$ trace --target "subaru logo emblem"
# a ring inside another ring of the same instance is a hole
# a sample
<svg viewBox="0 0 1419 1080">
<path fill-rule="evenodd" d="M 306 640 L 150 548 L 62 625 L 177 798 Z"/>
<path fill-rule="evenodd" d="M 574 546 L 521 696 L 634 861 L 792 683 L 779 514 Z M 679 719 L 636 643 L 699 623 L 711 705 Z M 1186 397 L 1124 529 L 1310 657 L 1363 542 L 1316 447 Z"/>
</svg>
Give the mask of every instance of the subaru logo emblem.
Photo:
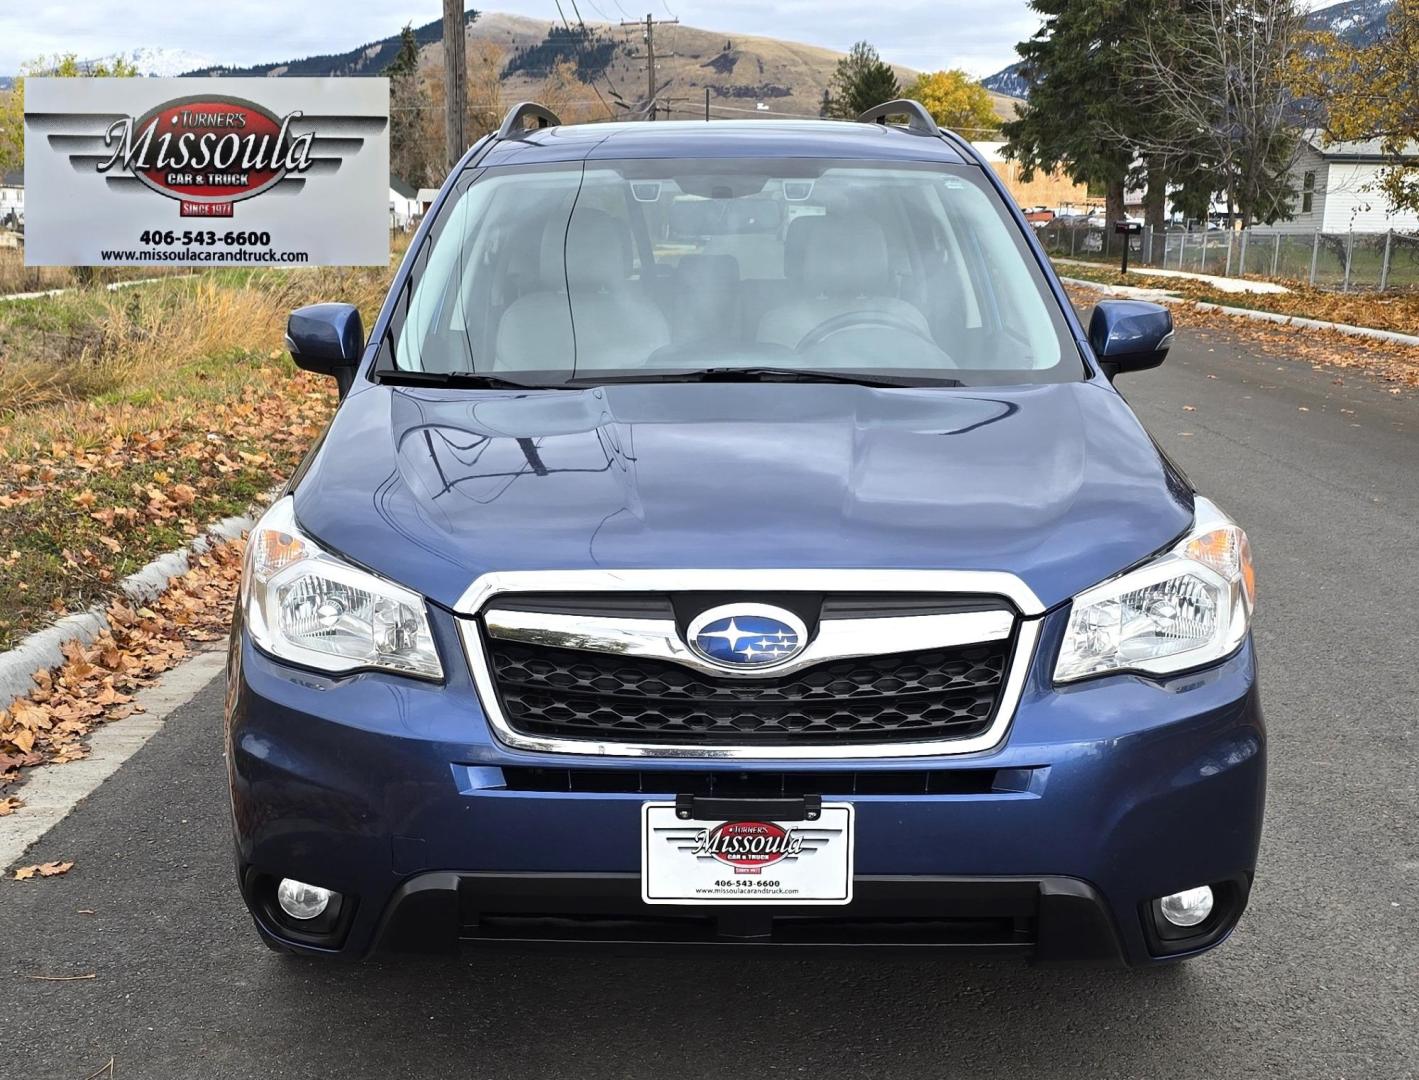
<svg viewBox="0 0 1419 1080">
<path fill-rule="evenodd" d="M 707 610 L 692 620 L 687 629 L 687 642 L 695 653 L 717 666 L 741 671 L 780 665 L 799 654 L 807 644 L 807 631 L 804 622 L 791 612 L 773 606 L 749 604 L 729 604 Z"/>
</svg>

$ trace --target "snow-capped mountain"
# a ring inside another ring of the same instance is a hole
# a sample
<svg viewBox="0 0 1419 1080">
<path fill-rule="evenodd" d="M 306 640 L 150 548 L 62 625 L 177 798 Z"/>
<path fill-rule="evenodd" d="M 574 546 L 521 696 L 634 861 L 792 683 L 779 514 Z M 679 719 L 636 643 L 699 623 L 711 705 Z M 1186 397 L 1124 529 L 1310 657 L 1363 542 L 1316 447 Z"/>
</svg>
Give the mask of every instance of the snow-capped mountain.
<svg viewBox="0 0 1419 1080">
<path fill-rule="evenodd" d="M 1311 13 L 1308 22 L 1310 29 L 1331 32 L 1351 44 L 1359 46 L 1372 44 L 1382 33 L 1394 0 L 1348 0 Z"/>
<path fill-rule="evenodd" d="M 1371 45 L 1383 31 L 1395 0 L 1347 0 L 1313 11 L 1308 18 L 1308 28 L 1314 31 L 1331 32 L 1347 43 L 1359 46 Z M 1023 73 L 1023 65 L 1017 62 L 981 80 L 981 84 L 990 91 L 1021 98 L 1029 97 L 1029 84 Z"/>
<path fill-rule="evenodd" d="M 111 62 L 118 60 L 133 64 L 141 75 L 162 77 L 175 76 L 200 68 L 213 66 L 214 61 L 209 57 L 186 50 L 159 46 L 155 47 L 142 47 L 96 59 L 89 63 Z"/>
</svg>

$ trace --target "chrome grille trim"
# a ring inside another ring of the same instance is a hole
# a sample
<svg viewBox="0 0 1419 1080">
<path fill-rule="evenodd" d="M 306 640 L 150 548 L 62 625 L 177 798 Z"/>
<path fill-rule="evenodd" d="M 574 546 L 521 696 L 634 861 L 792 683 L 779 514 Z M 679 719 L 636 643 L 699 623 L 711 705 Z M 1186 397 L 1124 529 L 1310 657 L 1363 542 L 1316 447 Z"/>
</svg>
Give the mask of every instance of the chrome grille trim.
<svg viewBox="0 0 1419 1080">
<path fill-rule="evenodd" d="M 484 614 L 483 622 L 490 637 L 537 645 L 667 660 L 715 677 L 749 680 L 777 677 L 828 661 L 998 641 L 1008 638 L 1013 628 L 1014 617 L 1006 611 L 965 612 L 939 615 L 822 620 L 816 636 L 799 654 L 781 664 L 740 670 L 703 660 L 682 642 L 673 620 L 604 617 L 494 609 Z"/>
<path fill-rule="evenodd" d="M 971 738 L 883 744 L 787 746 L 714 746 L 643 744 L 533 736 L 513 731 L 502 714 L 477 618 L 465 617 L 456 620 L 476 689 L 496 739 L 512 749 L 586 756 L 718 760 L 830 760 L 893 759 L 961 755 L 991 750 L 1002 743 L 1011 725 L 1034 659 L 1044 607 L 1030 588 L 1014 575 L 998 572 L 883 570 L 734 570 L 688 571 L 633 570 L 623 571 L 580 570 L 493 573 L 478 578 L 455 606 L 461 616 L 477 616 L 494 596 L 505 593 L 734 591 L 738 593 L 802 591 L 965 594 L 1004 596 L 1026 617 L 1014 622 L 1015 640 L 998 706 L 989 729 Z M 911 616 L 910 620 L 988 616 L 1011 617 L 1001 612 L 966 612 L 940 616 Z M 542 613 L 501 610 L 495 616 L 505 627 L 514 616 L 555 617 Z M 619 623 L 661 621 L 618 619 L 608 620 Z M 672 624 L 668 632 L 678 645 L 678 636 Z M 882 618 L 870 621 L 880 629 Z"/>
<path fill-rule="evenodd" d="M 486 573 L 475 579 L 452 607 L 457 615 L 478 615 L 493 596 L 505 593 L 615 592 L 619 591 L 675 593 L 688 591 L 747 593 L 804 592 L 874 593 L 925 593 L 998 596 L 1009 600 L 1026 619 L 1041 615 L 1047 610 L 1033 590 L 1015 574 L 999 571 L 918 570 L 910 569 L 710 569 L 706 570 L 604 569 L 501 571 Z"/>
</svg>

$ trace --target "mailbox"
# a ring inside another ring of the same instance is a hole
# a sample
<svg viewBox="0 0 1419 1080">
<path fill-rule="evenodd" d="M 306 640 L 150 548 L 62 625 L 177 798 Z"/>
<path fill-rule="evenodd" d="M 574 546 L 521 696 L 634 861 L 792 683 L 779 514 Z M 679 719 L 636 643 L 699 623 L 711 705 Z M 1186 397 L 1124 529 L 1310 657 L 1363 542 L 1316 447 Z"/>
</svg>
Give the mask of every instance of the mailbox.
<svg viewBox="0 0 1419 1080">
<path fill-rule="evenodd" d="M 1143 231 L 1142 223 L 1126 220 L 1119 220 L 1114 223 L 1114 233 L 1125 237 L 1122 247 L 1121 266 L 1121 273 L 1126 275 L 1128 271 L 1130 249 L 1135 242 L 1139 244 L 1141 250 L 1141 235 Z M 1136 242 L 1133 237 L 1140 237 Z"/>
</svg>

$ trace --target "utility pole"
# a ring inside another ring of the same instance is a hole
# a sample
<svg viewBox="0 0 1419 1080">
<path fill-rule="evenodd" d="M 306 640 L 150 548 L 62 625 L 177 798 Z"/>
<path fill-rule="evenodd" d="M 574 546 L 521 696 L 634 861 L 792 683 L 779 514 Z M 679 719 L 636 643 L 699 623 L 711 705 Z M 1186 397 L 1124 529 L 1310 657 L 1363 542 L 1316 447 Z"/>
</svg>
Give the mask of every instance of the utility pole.
<svg viewBox="0 0 1419 1080">
<path fill-rule="evenodd" d="M 467 110 L 467 95 L 466 48 L 463 0 L 443 0 L 443 36 L 445 71 L 445 98 L 447 167 L 451 170 L 461 158 L 468 145 L 466 134 Z"/>
<path fill-rule="evenodd" d="M 656 59 L 654 44 L 654 30 L 657 25 L 669 25 L 678 24 L 678 18 L 666 19 L 656 19 L 648 12 L 643 23 L 639 20 L 622 20 L 622 27 L 643 26 L 646 48 L 647 78 L 646 120 L 656 120 L 656 103 L 657 89 L 655 65 Z"/>
</svg>

